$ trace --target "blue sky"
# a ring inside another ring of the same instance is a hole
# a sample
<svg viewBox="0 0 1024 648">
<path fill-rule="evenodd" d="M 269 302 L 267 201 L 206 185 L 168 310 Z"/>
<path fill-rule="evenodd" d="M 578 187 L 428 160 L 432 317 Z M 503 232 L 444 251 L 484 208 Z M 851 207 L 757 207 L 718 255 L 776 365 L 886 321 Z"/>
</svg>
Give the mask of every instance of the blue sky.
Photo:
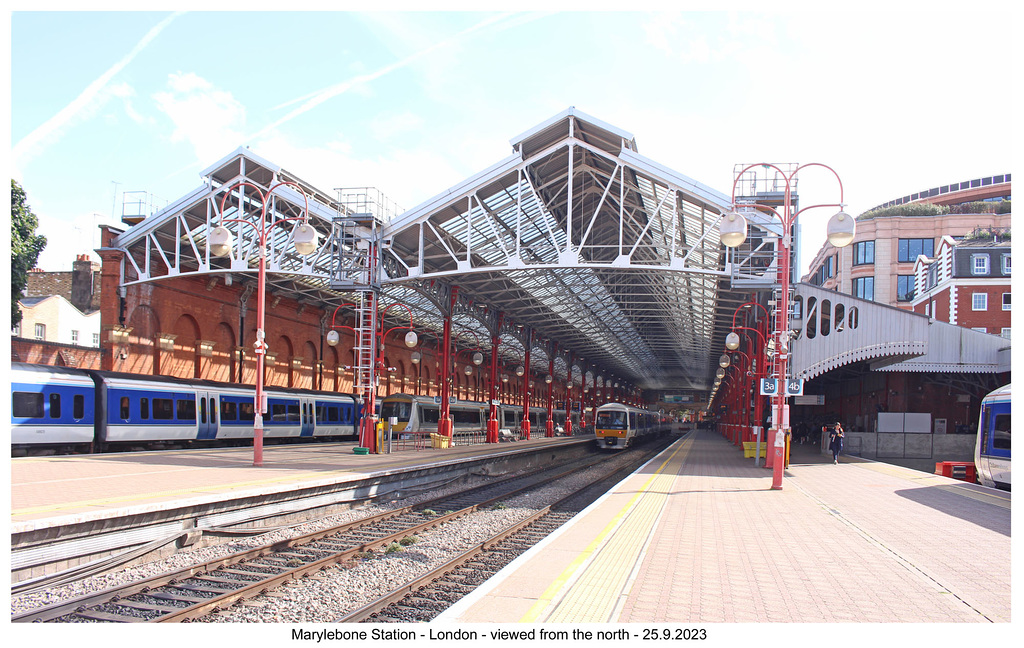
<svg viewBox="0 0 1024 648">
<path fill-rule="evenodd" d="M 120 219 L 123 192 L 148 192 L 161 207 L 201 184 L 200 171 L 243 144 L 327 192 L 339 187 L 374 186 L 405 208 L 413 207 L 509 155 L 509 139 L 571 106 L 635 135 L 642 155 L 728 194 L 734 164 L 750 162 L 821 162 L 834 167 L 843 180 L 848 211 L 856 214 L 895 197 L 951 182 L 1011 171 L 1011 14 L 970 11 L 744 12 L 660 12 L 471 13 L 452 11 L 362 13 L 272 12 L 14 12 L 11 16 L 11 174 L 24 188 L 50 242 L 39 263 L 46 270 L 69 269 L 74 256 L 96 247 L 95 224 Z M 836 200 L 834 179 L 809 173 L 800 178 L 802 205 Z M 807 217 L 804 266 L 819 246 L 828 211 Z"/>
</svg>

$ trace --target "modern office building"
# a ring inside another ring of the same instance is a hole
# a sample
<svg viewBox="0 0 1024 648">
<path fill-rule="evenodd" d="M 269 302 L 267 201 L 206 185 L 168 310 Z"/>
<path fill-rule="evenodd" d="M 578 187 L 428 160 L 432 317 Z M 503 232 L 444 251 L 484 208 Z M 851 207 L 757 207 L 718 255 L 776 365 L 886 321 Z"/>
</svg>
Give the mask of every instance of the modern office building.
<svg viewBox="0 0 1024 648">
<path fill-rule="evenodd" d="M 857 217 L 857 231 L 853 243 L 839 250 L 826 242 L 815 256 L 803 281 L 825 288 L 909 310 L 916 295 L 915 263 L 920 255 L 933 259 L 943 235 L 956 241 L 979 231 L 1007 233 L 1010 227 L 1011 175 L 1006 174 L 946 185 L 906 196 L 874 208 Z"/>
</svg>

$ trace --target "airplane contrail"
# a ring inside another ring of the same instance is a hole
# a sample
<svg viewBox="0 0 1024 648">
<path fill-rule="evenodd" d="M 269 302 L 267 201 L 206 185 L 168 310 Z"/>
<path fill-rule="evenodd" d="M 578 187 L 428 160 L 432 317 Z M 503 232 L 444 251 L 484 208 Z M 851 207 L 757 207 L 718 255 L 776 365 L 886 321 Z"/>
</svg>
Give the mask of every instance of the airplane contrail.
<svg viewBox="0 0 1024 648">
<path fill-rule="evenodd" d="M 357 76 L 280 104 L 274 108 L 279 108 L 299 102 L 305 103 L 269 125 L 248 137 L 246 141 L 252 141 L 284 123 L 289 121 L 328 100 L 362 84 L 367 83 L 406 66 L 436 50 L 457 41 L 474 32 L 507 19 L 516 14 L 502 13 L 488 18 L 450 37 L 373 72 Z"/>
<path fill-rule="evenodd" d="M 15 159 L 41 152 L 41 143 L 47 138 L 57 132 L 85 109 L 118 72 L 125 67 L 182 12 L 174 12 L 155 26 L 143 37 L 127 55 L 108 69 L 73 100 L 55 115 L 39 126 L 19 141 L 13 148 L 12 152 Z"/>
</svg>

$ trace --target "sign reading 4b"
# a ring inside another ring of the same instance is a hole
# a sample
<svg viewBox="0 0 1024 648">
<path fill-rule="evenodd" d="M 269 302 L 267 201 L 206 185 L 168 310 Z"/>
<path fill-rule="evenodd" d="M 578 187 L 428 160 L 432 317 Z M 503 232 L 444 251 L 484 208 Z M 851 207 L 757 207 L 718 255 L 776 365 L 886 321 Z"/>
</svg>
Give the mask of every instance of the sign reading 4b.
<svg viewBox="0 0 1024 648">
<path fill-rule="evenodd" d="M 803 379 L 789 378 L 786 382 L 786 395 L 790 396 L 803 395 Z"/>
</svg>

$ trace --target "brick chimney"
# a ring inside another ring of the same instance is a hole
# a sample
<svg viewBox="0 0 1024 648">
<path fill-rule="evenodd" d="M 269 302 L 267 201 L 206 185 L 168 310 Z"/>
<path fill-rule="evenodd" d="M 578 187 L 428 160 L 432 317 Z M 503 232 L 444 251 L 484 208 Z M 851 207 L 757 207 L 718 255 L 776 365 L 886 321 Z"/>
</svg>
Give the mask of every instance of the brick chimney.
<svg viewBox="0 0 1024 648">
<path fill-rule="evenodd" d="M 92 307 L 94 283 L 92 263 L 88 254 L 79 254 L 73 264 L 72 276 L 71 303 L 82 312 L 88 312 Z"/>
</svg>

